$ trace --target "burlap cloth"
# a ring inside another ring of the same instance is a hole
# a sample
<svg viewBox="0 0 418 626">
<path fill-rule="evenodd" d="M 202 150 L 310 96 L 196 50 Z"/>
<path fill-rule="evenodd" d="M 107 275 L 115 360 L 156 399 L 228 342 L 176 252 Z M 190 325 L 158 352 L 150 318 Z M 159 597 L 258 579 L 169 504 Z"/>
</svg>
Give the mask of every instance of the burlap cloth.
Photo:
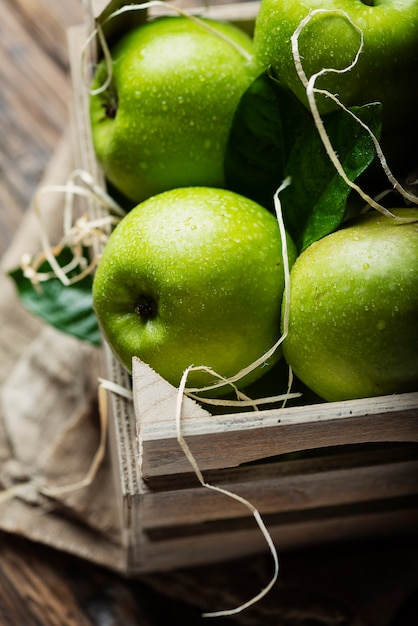
<svg viewBox="0 0 418 626">
<path fill-rule="evenodd" d="M 97 404 L 98 349 L 80 342 L 45 325 L 23 309 L 19 301 L 13 283 L 5 273 L 19 264 L 23 253 L 40 251 L 38 220 L 31 206 L 1 265 L 0 295 L 0 489 L 0 529 L 72 554 L 123 574 L 125 553 L 121 541 L 112 472 L 107 454 L 92 484 L 86 487 L 51 498 L 43 495 L 42 488 L 74 483 L 85 476 L 98 445 L 100 432 Z M 253 608 L 227 620 L 219 619 L 217 623 L 296 625 L 309 624 L 357 625 L 366 623 L 354 615 L 343 599 L 323 591 L 329 584 L 317 585 L 318 562 L 306 568 L 306 562 L 296 560 L 295 567 L 264 600 Z M 272 567 L 270 556 L 264 554 L 237 562 L 172 572 L 150 574 L 142 577 L 159 592 L 171 595 L 209 611 L 235 607 L 256 593 L 268 582 Z M 74 165 L 69 138 L 65 135 L 40 184 L 63 183 Z M 52 240 L 59 239 L 62 227 L 62 196 L 53 194 L 44 197 L 43 212 Z M 328 569 L 329 583 L 335 574 Z M 14 493 L 6 497 L 5 489 Z"/>
<path fill-rule="evenodd" d="M 100 434 L 97 407 L 97 349 L 76 340 L 44 324 L 25 310 L 19 302 L 14 285 L 7 275 L 7 270 L 18 266 L 24 253 L 35 253 L 41 249 L 38 220 L 32 207 L 30 207 L 11 246 L 2 260 L 0 280 L 0 382 L 0 486 L 4 489 L 20 489 L 11 498 L 0 492 L 0 528 L 81 556 L 117 569 L 122 566 L 117 513 L 112 505 L 113 486 L 108 459 L 102 463 L 94 482 L 91 486 L 52 498 L 41 495 L 42 487 L 54 487 L 75 482 L 85 476 L 97 448 Z M 74 167 L 69 139 L 65 135 L 45 174 L 41 185 L 64 183 L 67 175 Z M 62 194 L 47 194 L 42 201 L 42 210 L 52 241 L 58 241 L 62 232 Z"/>
</svg>

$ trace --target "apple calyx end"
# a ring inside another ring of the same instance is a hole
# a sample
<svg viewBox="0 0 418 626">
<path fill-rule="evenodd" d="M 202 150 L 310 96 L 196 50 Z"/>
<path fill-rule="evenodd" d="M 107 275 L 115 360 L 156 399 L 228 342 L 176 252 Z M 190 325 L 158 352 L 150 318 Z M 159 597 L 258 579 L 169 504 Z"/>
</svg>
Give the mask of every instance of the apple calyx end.
<svg viewBox="0 0 418 626">
<path fill-rule="evenodd" d="M 155 319 L 157 315 L 157 304 L 154 298 L 150 296 L 142 295 L 137 301 L 134 307 L 135 313 L 140 317 L 142 321 L 146 322 L 150 320 Z"/>
</svg>

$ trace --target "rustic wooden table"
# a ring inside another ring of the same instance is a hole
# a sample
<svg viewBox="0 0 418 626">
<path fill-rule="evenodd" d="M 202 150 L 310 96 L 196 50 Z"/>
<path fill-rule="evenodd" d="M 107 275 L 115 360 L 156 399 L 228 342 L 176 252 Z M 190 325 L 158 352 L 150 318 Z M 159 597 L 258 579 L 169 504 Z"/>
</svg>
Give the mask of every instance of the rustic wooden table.
<svg viewBox="0 0 418 626">
<path fill-rule="evenodd" d="M 67 54 L 66 27 L 80 22 L 82 14 L 80 0 L 0 0 L 0 151 L 0 256 L 4 254 L 17 230 L 43 172 L 61 137 L 68 120 L 67 106 L 71 96 Z M 127 580 L 109 571 L 18 537 L 0 533 L 0 625 L 5 626 L 113 626 L 203 623 L 199 608 L 195 608 L 191 592 L 190 602 L 184 602 L 184 587 L 193 579 L 196 589 L 211 585 L 212 595 L 216 595 L 217 583 L 224 586 L 233 578 L 235 587 L 246 580 L 253 567 L 270 569 L 269 560 L 262 557 L 235 565 L 201 568 L 184 578 L 167 575 L 162 576 L 159 585 L 149 580 Z M 385 542 L 360 544 L 282 555 L 283 572 L 278 592 L 273 592 L 260 611 L 254 610 L 235 620 L 217 620 L 224 624 L 250 624 L 327 625 L 411 626 L 418 623 L 417 600 L 412 595 L 418 587 L 418 548 L 416 540 L 404 537 Z M 174 598 L 183 583 L 182 603 Z M 399 611 L 409 597 L 409 608 L 404 608 L 403 618 Z"/>
</svg>

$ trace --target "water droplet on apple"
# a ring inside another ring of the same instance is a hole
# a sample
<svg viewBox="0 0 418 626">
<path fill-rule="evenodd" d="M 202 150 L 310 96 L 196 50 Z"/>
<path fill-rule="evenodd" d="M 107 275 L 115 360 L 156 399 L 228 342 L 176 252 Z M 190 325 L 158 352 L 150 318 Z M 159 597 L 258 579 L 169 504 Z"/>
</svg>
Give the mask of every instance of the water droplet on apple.
<svg viewBox="0 0 418 626">
<path fill-rule="evenodd" d="M 383 320 L 379 320 L 377 324 L 377 330 L 379 331 L 383 331 L 386 327 L 386 322 Z"/>
<path fill-rule="evenodd" d="M 365 270 L 368 270 L 370 266 L 368 263 L 364 263 L 363 265 L 363 269 Z"/>
</svg>

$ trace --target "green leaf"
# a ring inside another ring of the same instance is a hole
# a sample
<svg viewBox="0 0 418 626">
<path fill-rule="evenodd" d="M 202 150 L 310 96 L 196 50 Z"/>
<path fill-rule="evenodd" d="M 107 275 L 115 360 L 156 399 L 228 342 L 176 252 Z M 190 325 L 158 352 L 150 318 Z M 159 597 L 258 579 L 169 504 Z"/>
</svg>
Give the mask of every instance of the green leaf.
<svg viewBox="0 0 418 626">
<path fill-rule="evenodd" d="M 245 92 L 236 110 L 228 142 L 224 164 L 224 169 L 227 187 L 256 201 L 272 210 L 273 195 L 283 181 L 287 161 L 292 146 L 305 127 L 311 123 L 310 114 L 291 92 L 266 73 L 259 76 Z"/>
<path fill-rule="evenodd" d="M 244 94 L 237 108 L 230 133 L 224 164 L 226 183 L 227 187 L 258 202 L 273 211 L 273 195 L 288 175 L 293 183 L 283 191 L 280 197 L 286 226 L 299 250 L 336 229 L 344 218 L 351 188 L 339 175 L 326 152 L 311 114 L 287 88 L 267 72 L 258 77 Z M 323 117 L 324 126 L 349 179 L 353 182 L 371 164 L 376 154 L 374 144 L 367 131 L 346 111 L 340 110 Z M 351 109 L 374 133 L 378 139 L 381 131 L 381 104 L 372 104 Z"/>
<path fill-rule="evenodd" d="M 299 250 L 303 250 L 313 242 L 335 230 L 341 223 L 345 215 L 347 200 L 352 188 L 339 175 L 326 152 L 315 126 L 311 126 L 296 140 L 291 151 L 286 168 L 286 175 L 291 177 L 293 183 L 282 192 L 281 199 L 284 221 Z M 367 131 L 346 111 L 341 110 L 323 117 L 325 129 L 349 180 L 354 181 L 371 163 L 376 155 L 375 146 Z M 349 109 L 366 124 L 376 136 L 380 137 L 381 125 L 381 104 L 371 104 L 361 107 L 353 107 Z"/>
<path fill-rule="evenodd" d="M 92 307 L 92 276 L 88 275 L 81 280 L 70 285 L 66 286 L 57 278 L 52 278 L 40 284 L 39 289 L 35 288 L 29 279 L 24 276 L 22 269 L 18 268 L 8 273 L 15 283 L 21 302 L 26 309 L 47 323 L 65 333 L 95 345 L 100 345 L 101 339 L 97 319 Z M 72 259 L 71 250 L 65 248 L 57 258 L 59 263 L 62 267 Z M 48 262 L 44 262 L 39 269 L 40 273 L 50 271 L 50 266 Z"/>
</svg>

